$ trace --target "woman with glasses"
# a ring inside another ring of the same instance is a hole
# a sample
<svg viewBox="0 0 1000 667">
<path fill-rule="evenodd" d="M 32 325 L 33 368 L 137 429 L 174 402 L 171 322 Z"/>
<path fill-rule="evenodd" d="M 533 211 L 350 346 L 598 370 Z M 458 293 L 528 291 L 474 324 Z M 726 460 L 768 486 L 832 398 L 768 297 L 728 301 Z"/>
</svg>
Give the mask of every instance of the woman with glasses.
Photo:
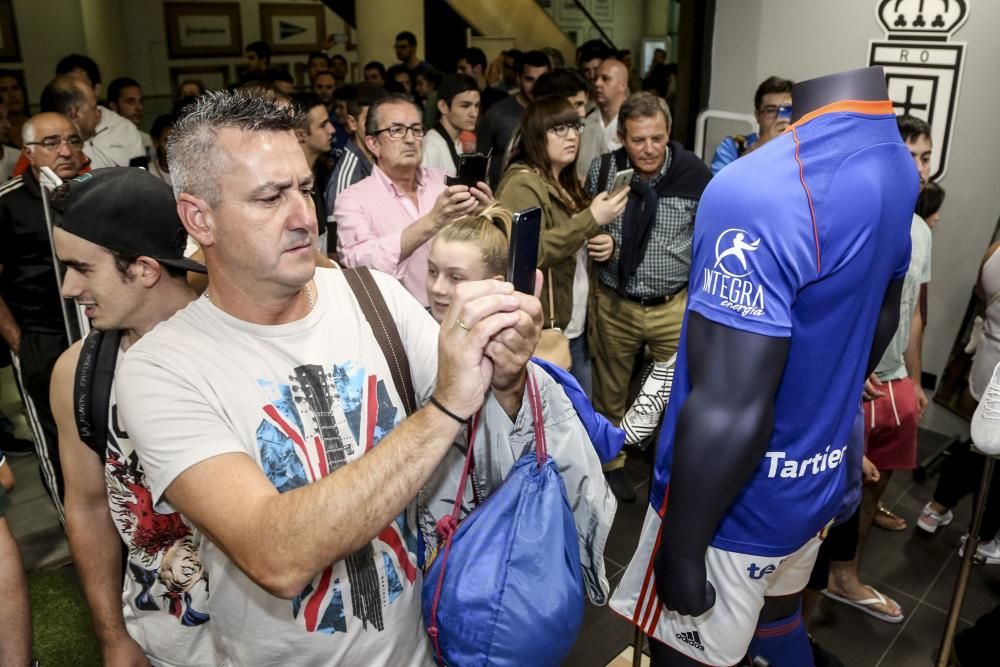
<svg viewBox="0 0 1000 667">
<path fill-rule="evenodd" d="M 532 102 L 525 111 L 511 154 L 508 168 L 498 189 L 497 200 L 514 212 L 538 206 L 542 209 L 542 226 L 539 245 L 538 262 L 546 281 L 551 281 L 551 291 L 547 286 L 541 291 L 546 328 L 560 328 L 570 340 L 572 372 L 586 392 L 590 394 L 590 366 L 584 334 L 590 285 L 596 285 L 588 274 L 593 262 L 603 262 L 611 258 L 614 248 L 613 239 L 601 230 L 625 210 L 628 187 L 614 194 L 600 193 L 591 201 L 584 192 L 574 173 L 582 125 L 575 108 L 563 97 L 546 97 Z"/>
</svg>

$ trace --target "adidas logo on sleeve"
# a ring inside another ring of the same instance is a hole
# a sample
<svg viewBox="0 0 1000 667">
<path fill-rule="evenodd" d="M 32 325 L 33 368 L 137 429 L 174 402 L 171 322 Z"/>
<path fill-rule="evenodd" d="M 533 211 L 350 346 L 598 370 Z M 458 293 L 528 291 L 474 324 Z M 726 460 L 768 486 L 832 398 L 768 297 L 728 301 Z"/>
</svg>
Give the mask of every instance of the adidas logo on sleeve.
<svg viewBox="0 0 1000 667">
<path fill-rule="evenodd" d="M 701 651 L 705 651 L 705 647 L 701 642 L 699 631 L 691 631 L 687 632 L 677 633 L 674 637 Z"/>
</svg>

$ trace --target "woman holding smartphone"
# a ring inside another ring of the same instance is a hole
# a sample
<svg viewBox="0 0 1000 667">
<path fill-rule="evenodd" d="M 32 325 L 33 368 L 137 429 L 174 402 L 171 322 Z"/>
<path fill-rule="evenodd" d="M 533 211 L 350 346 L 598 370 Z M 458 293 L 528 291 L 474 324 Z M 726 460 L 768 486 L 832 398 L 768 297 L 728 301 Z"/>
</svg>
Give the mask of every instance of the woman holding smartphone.
<svg viewBox="0 0 1000 667">
<path fill-rule="evenodd" d="M 513 212 L 540 206 L 542 215 L 538 262 L 546 281 L 551 280 L 552 289 L 544 288 L 541 295 L 546 328 L 560 328 L 569 340 L 572 359 L 572 372 L 586 393 L 590 395 L 590 364 L 585 336 L 587 305 L 594 282 L 589 275 L 593 262 L 606 262 L 614 252 L 614 241 L 601 229 L 625 211 L 628 187 L 610 195 L 602 192 L 590 201 L 574 174 L 582 125 L 576 110 L 562 97 L 546 97 L 532 102 L 526 110 L 510 157 L 509 166 L 498 189 L 497 200 Z"/>
</svg>

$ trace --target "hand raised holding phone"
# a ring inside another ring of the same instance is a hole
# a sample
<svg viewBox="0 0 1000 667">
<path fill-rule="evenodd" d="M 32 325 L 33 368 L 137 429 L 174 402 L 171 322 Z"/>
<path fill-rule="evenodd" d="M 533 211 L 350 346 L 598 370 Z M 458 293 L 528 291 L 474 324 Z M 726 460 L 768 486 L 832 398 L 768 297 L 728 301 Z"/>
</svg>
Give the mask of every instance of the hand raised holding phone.
<svg viewBox="0 0 1000 667">
<path fill-rule="evenodd" d="M 628 194 L 630 189 L 627 185 L 615 193 L 611 194 L 603 192 L 598 193 L 594 198 L 589 208 L 595 219 L 598 225 L 604 226 L 610 223 L 623 213 L 626 207 Z"/>
</svg>

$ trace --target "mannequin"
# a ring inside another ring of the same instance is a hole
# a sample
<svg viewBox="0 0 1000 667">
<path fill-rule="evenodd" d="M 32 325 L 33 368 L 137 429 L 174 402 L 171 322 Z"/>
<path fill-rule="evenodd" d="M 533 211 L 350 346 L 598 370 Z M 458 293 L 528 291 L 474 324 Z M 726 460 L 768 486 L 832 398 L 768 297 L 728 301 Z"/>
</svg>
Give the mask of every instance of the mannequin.
<svg viewBox="0 0 1000 667">
<path fill-rule="evenodd" d="M 662 518 L 655 546 L 644 552 L 642 541 L 630 571 L 642 554 L 649 553 L 658 601 L 677 614 L 657 609 L 644 592 L 635 606 L 611 605 L 669 646 L 653 644 L 653 664 L 678 667 L 739 662 L 740 650 L 713 625 L 730 613 L 735 619 L 758 607 L 760 624 L 791 623 L 798 617 L 800 587 L 765 586 L 784 566 L 811 569 L 817 534 L 841 508 L 834 506 L 844 495 L 848 435 L 865 377 L 871 373 L 896 330 L 901 289 L 909 255 L 909 227 L 916 196 L 916 176 L 906 182 L 908 154 L 896 130 L 881 68 L 864 68 L 805 81 L 793 88 L 793 126 L 770 145 L 734 163 L 711 183 L 698 208 L 692 266 L 692 294 L 678 355 L 679 401 L 670 403 L 660 440 L 651 502 Z M 745 525 L 793 522 L 806 514 L 783 543 L 778 530 L 757 530 L 757 539 L 740 542 L 732 537 Z M 821 499 L 821 506 L 773 520 L 787 510 L 781 500 L 787 492 Z M 809 407 L 828 383 L 831 391 L 820 411 Z M 812 664 L 799 653 L 773 666 Z M 849 142 L 823 142 L 824 136 L 843 136 L 847 128 Z M 821 369 L 822 377 L 809 376 L 803 369 Z M 766 636 L 781 628 L 762 625 Z M 712 642 L 730 643 L 713 653 Z M 793 447 L 806 447 L 795 460 Z M 833 349 L 844 353 L 835 363 Z"/>
</svg>

